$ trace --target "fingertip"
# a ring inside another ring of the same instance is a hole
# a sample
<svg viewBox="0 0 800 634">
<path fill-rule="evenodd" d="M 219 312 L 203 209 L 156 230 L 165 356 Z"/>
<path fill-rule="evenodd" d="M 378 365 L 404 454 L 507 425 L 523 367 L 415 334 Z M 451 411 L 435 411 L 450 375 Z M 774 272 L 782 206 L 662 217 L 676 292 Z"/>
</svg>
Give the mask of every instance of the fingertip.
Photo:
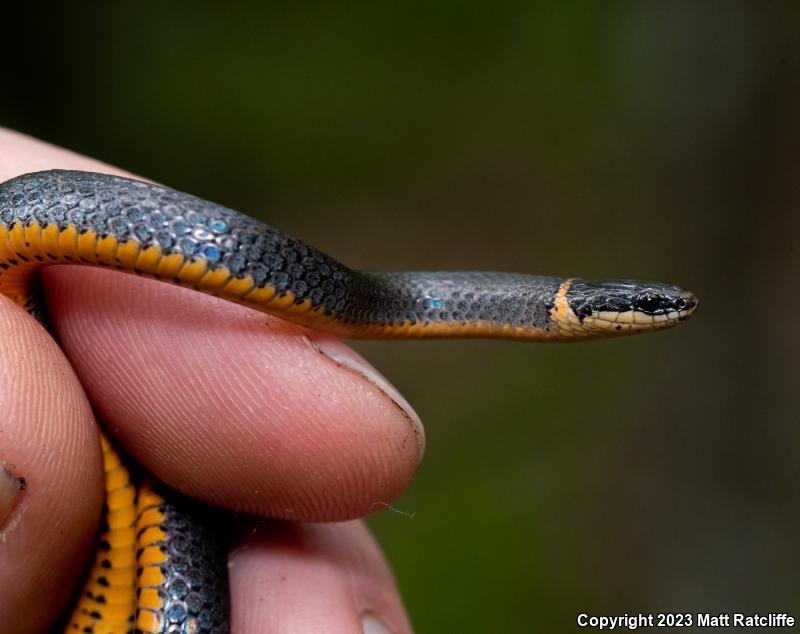
<svg viewBox="0 0 800 634">
<path fill-rule="evenodd" d="M 418 421 L 363 369 L 354 369 L 356 356 L 353 351 L 345 362 L 339 343 L 335 359 L 325 336 L 280 319 L 181 288 L 111 271 L 78 267 L 49 267 L 44 274 L 48 301 L 62 344 L 98 411 L 134 457 L 163 481 L 193 497 L 248 513 L 308 521 L 348 519 L 376 511 L 396 497 L 407 485 L 422 456 L 422 432 Z M 328 352 L 321 355 L 320 340 Z"/>
<path fill-rule="evenodd" d="M 287 631 L 308 632 L 324 631 L 341 633 L 402 634 L 410 632 L 411 628 L 391 572 L 374 540 L 361 521 L 333 524 L 280 524 L 273 522 L 262 524 L 244 538 L 230 557 L 230 573 L 233 629 L 244 634 Z"/>
<path fill-rule="evenodd" d="M 353 349 L 334 337 L 321 332 L 306 329 L 311 343 L 317 351 L 329 358 L 332 362 L 365 379 L 371 383 L 387 398 L 396 406 L 398 410 L 407 420 L 417 442 L 420 460 L 424 454 L 425 448 L 425 438 L 424 429 L 420 418 L 412 406 L 398 390 L 373 366 Z"/>
</svg>

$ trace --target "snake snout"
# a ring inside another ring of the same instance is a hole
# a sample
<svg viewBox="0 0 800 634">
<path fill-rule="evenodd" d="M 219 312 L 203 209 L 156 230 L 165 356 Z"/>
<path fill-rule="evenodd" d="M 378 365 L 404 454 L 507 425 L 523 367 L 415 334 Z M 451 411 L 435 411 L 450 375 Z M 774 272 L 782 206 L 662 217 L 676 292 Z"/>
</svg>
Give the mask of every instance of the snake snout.
<svg viewBox="0 0 800 634">
<path fill-rule="evenodd" d="M 690 291 L 684 291 L 676 301 L 676 304 L 679 309 L 686 312 L 686 318 L 695 312 L 699 305 L 699 299 L 695 294 Z"/>
<path fill-rule="evenodd" d="M 681 320 L 689 316 L 696 308 L 698 304 L 698 298 L 691 292 L 675 287 L 663 285 L 648 285 L 645 289 L 633 296 L 630 305 L 632 310 L 645 315 L 649 315 L 654 317 L 665 316 L 670 320 Z"/>
</svg>

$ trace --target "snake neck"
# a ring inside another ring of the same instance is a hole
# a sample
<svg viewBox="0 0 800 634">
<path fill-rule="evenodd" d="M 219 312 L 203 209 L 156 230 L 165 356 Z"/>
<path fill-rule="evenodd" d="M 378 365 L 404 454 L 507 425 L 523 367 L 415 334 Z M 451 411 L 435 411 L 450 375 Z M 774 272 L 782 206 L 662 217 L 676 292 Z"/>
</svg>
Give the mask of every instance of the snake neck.
<svg viewBox="0 0 800 634">
<path fill-rule="evenodd" d="M 332 315 L 337 323 L 336 329 L 343 335 L 356 338 L 431 338 L 480 337 L 541 340 L 567 339 L 570 334 L 561 327 L 556 307 L 559 290 L 565 282 L 564 278 L 488 272 L 437 272 L 419 271 L 390 273 L 376 272 L 351 272 L 347 301 L 342 304 L 343 310 Z"/>
</svg>

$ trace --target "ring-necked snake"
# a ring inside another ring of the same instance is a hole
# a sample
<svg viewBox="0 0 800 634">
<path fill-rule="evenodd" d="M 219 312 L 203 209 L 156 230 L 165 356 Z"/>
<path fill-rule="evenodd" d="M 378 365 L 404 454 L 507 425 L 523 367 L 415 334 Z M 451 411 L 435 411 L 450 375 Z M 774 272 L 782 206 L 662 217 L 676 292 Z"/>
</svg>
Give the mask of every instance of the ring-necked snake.
<svg viewBox="0 0 800 634">
<path fill-rule="evenodd" d="M 56 170 L 23 175 L 0 185 L 0 290 L 46 325 L 48 317 L 40 296 L 37 272 L 48 263 L 101 266 L 189 287 L 340 336 L 362 338 L 492 337 L 525 340 L 565 341 L 651 331 L 672 326 L 692 315 L 699 301 L 692 293 L 670 285 L 623 280 L 596 280 L 484 272 L 419 272 L 381 273 L 354 271 L 321 252 L 261 222 L 211 202 L 153 184 L 103 174 Z M 101 431 L 105 463 L 106 511 L 94 563 L 65 626 L 67 632 L 118 634 L 132 632 L 228 632 L 228 596 L 224 544 L 200 506 L 149 480 L 135 484 L 120 453 Z"/>
</svg>

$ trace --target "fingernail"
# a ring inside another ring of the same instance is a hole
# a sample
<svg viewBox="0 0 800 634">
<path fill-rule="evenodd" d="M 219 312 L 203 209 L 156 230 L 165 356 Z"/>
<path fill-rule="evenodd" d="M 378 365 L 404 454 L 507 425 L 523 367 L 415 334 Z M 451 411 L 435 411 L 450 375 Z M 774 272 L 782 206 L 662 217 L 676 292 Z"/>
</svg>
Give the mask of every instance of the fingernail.
<svg viewBox="0 0 800 634">
<path fill-rule="evenodd" d="M 24 479 L 14 476 L 4 464 L 0 461 L 0 527 L 4 523 L 14 506 L 16 499 L 20 492 L 24 487 Z"/>
<path fill-rule="evenodd" d="M 418 440 L 421 457 L 423 453 L 425 445 L 424 431 L 419 417 L 412 407 L 394 386 L 371 365 L 347 346 L 335 339 L 322 337 L 318 339 L 310 339 L 311 343 L 317 350 L 331 359 L 338 364 L 348 368 L 371 382 L 390 398 L 412 424 L 414 433 Z"/>
<path fill-rule="evenodd" d="M 364 634 L 391 634 L 391 631 L 385 623 L 377 618 L 373 613 L 365 613 L 361 618 L 362 625 Z"/>
</svg>

